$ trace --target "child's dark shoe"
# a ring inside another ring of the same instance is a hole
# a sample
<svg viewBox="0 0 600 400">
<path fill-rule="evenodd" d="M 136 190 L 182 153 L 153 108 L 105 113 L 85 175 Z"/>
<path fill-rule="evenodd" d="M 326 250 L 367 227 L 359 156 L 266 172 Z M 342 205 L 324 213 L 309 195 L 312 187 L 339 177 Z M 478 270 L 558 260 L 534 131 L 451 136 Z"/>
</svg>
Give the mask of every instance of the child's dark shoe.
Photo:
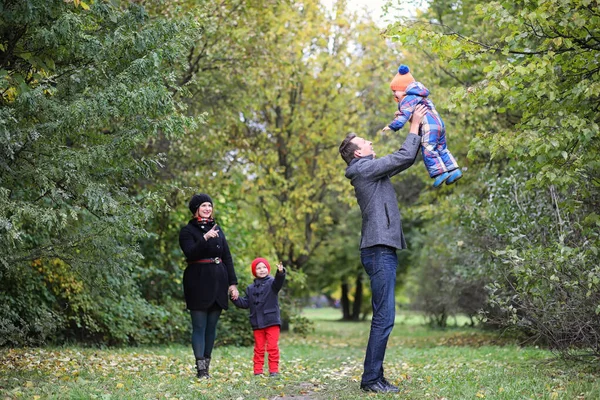
<svg viewBox="0 0 600 400">
<path fill-rule="evenodd" d="M 279 378 L 280 376 L 281 375 L 277 372 L 271 372 L 269 375 L 270 377 L 275 378 Z"/>
<path fill-rule="evenodd" d="M 446 180 L 446 184 L 449 185 L 455 182 L 463 176 L 462 172 L 460 169 L 456 169 L 456 170 L 450 172 L 450 173 L 447 179 Z"/>
<path fill-rule="evenodd" d="M 449 178 L 449 174 L 448 172 L 444 172 L 436 177 L 435 178 L 433 185 L 434 188 L 436 188 L 442 185 L 445 180 Z"/>
</svg>

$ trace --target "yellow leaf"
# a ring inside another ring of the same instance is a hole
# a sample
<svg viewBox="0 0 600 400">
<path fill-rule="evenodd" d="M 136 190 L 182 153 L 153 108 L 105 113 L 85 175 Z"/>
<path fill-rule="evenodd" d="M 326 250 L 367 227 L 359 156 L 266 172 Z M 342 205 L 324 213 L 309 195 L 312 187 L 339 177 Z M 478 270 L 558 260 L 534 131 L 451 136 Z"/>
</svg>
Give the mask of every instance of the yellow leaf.
<svg viewBox="0 0 600 400">
<path fill-rule="evenodd" d="M 36 395 L 32 398 L 35 400 L 40 400 L 41 398 L 41 396 L 37 395 Z"/>
<path fill-rule="evenodd" d="M 117 383 L 116 388 L 119 389 L 123 388 L 124 386 L 124 384 L 122 383 Z"/>
<path fill-rule="evenodd" d="M 28 388 L 32 388 L 34 385 L 32 381 L 27 381 L 25 386 Z"/>
<path fill-rule="evenodd" d="M 80 6 L 81 4 L 82 9 L 87 10 L 91 9 L 90 8 L 89 5 L 87 5 L 84 1 L 80 1 Z"/>
<path fill-rule="evenodd" d="M 476 397 L 481 398 L 485 398 L 485 394 L 483 392 L 479 391 L 478 393 L 477 391 Z"/>
</svg>

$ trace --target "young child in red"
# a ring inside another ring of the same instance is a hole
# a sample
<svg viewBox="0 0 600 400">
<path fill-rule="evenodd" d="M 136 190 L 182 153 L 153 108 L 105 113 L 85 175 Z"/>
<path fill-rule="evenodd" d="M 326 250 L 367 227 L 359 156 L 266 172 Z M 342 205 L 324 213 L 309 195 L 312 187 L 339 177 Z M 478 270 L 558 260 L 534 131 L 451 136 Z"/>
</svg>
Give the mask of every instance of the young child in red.
<svg viewBox="0 0 600 400">
<path fill-rule="evenodd" d="M 267 260 L 263 258 L 256 258 L 251 265 L 252 272 L 255 277 L 254 282 L 246 288 L 246 296 L 231 300 L 238 308 L 250 308 L 249 320 L 254 331 L 255 342 L 253 362 L 255 375 L 262 375 L 263 371 L 265 355 L 265 347 L 268 354 L 269 376 L 279 376 L 279 348 L 278 344 L 281 323 L 278 299 L 278 294 L 285 281 L 285 271 L 281 262 L 277 264 L 277 271 L 274 279 L 270 274 L 270 266 Z"/>
</svg>

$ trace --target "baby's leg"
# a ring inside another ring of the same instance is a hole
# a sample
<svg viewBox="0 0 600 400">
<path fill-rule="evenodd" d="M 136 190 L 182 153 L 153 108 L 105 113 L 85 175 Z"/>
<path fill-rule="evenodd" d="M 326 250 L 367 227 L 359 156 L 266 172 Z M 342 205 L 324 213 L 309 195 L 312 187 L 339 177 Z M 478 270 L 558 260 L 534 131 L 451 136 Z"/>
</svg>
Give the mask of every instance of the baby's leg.
<svg viewBox="0 0 600 400">
<path fill-rule="evenodd" d="M 448 171 L 452 171 L 459 168 L 459 167 L 455 159 L 451 153 L 447 148 L 444 149 L 438 152 L 445 166 Z"/>
<path fill-rule="evenodd" d="M 434 150 L 432 150 L 430 146 L 424 146 L 424 144 L 421 148 L 423 159 L 424 164 L 428 172 L 430 177 L 433 178 L 447 171 L 445 164 L 442 158 L 438 152 Z"/>
<path fill-rule="evenodd" d="M 421 148 L 424 164 L 431 178 L 433 178 L 442 174 L 447 171 L 446 165 L 441 155 L 437 150 L 437 145 L 440 139 L 441 132 L 438 128 L 438 125 L 429 123 L 428 118 L 422 125 L 421 132 L 422 132 L 421 141 Z"/>
<path fill-rule="evenodd" d="M 438 153 L 442 159 L 446 168 L 449 172 L 447 179 L 445 181 L 446 184 L 449 185 L 455 182 L 463 176 L 462 172 L 459 167 L 458 164 L 453 156 L 446 146 L 445 135 L 445 131 L 437 146 Z"/>
<path fill-rule="evenodd" d="M 440 136 L 439 134 L 438 140 L 436 144 L 436 151 L 440 156 L 445 166 L 447 171 L 452 171 L 459 168 L 458 164 L 455 159 L 451 153 L 447 148 L 445 130 L 442 130 Z"/>
</svg>

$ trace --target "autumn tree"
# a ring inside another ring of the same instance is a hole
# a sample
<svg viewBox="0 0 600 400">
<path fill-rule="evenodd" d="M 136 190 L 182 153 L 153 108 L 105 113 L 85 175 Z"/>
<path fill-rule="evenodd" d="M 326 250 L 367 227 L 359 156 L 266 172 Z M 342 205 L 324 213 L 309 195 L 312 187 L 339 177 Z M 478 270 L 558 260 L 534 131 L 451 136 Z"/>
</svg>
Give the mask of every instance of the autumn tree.
<svg viewBox="0 0 600 400">
<path fill-rule="evenodd" d="M 196 73 L 186 86 L 195 96 L 190 100 L 190 108 L 207 114 L 207 124 L 196 133 L 169 144 L 171 151 L 167 168 L 173 179 L 192 189 L 217 194 L 217 215 L 231 235 L 237 266 L 246 267 L 254 254 L 268 255 L 281 260 L 296 273 L 290 274 L 289 284 L 296 287 L 305 286 L 302 269 L 313 267 L 307 264 L 318 248 L 330 238 L 337 221 L 334 211 L 341 215 L 351 205 L 356 206 L 351 187 L 343 176 L 344 164 L 337 153 L 339 142 L 350 131 L 373 136 L 393 114 L 394 109 L 387 83 L 396 68 L 388 62 L 388 49 L 372 21 L 360 19 L 346 10 L 342 1 L 332 13 L 316 2 L 296 3 L 263 1 L 239 6 L 236 2 L 198 13 L 208 16 L 200 21 L 207 26 L 189 54 L 188 60 Z M 187 199 L 178 192 L 173 205 L 181 209 Z M 389 148 L 402 142 L 399 136 L 389 142 Z M 232 213 L 219 213 L 219 209 L 236 211 Z M 201 10 L 208 5 L 189 2 L 196 4 Z M 353 270 L 351 280 L 359 278 Z"/>
<path fill-rule="evenodd" d="M 380 81 L 386 67 L 370 46 L 376 34 L 373 24 L 353 20 L 351 15 L 343 8 L 343 3 L 331 14 L 326 13 L 318 2 L 306 2 L 290 6 L 288 11 L 280 16 L 278 31 L 267 32 L 265 51 L 269 52 L 270 63 L 244 73 L 244 88 L 249 97 L 245 107 L 234 116 L 241 120 L 231 127 L 233 144 L 238 151 L 236 159 L 247 175 L 248 185 L 244 195 L 254 200 L 252 206 L 267 234 L 266 238 L 274 247 L 276 256 L 295 269 L 301 269 L 327 236 L 333 222 L 331 214 L 336 203 L 349 201 L 351 193 L 343 174 L 343 163 L 337 153 L 338 144 L 349 131 L 367 133 L 367 113 L 364 102 L 374 80 Z"/>
</svg>

